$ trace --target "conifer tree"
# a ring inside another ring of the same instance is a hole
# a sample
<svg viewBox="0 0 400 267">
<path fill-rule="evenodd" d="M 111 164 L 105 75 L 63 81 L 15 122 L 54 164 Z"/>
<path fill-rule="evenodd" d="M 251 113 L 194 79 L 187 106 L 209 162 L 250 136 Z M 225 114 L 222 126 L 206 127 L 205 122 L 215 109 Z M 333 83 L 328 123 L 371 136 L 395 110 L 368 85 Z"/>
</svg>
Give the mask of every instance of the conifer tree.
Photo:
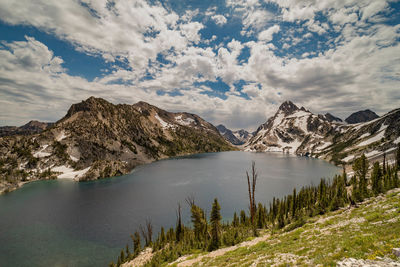
<svg viewBox="0 0 400 267">
<path fill-rule="evenodd" d="M 234 214 L 232 224 L 234 227 L 238 227 L 239 225 L 239 219 L 236 212 L 234 212 Z"/>
<path fill-rule="evenodd" d="M 191 209 L 191 220 L 193 224 L 194 228 L 194 233 L 197 241 L 200 241 L 205 238 L 205 235 L 207 227 L 207 220 L 206 220 L 204 211 L 199 206 L 195 205 L 194 198 L 189 196 L 186 200 Z"/>
<path fill-rule="evenodd" d="M 177 216 L 177 220 L 176 233 L 176 241 L 178 242 L 182 239 L 183 235 L 184 228 L 183 227 L 181 215 L 181 207 L 180 203 L 178 203 Z"/>
<path fill-rule="evenodd" d="M 244 210 L 241 210 L 240 215 L 240 224 L 243 225 L 247 225 L 247 218 L 246 214 Z"/>
<path fill-rule="evenodd" d="M 400 143 L 398 143 L 398 147 L 396 153 L 396 161 L 395 159 L 396 163 L 396 171 L 399 171 L 400 169 Z"/>
<path fill-rule="evenodd" d="M 160 240 L 162 245 L 164 245 L 166 241 L 166 239 L 164 227 L 161 227 Z"/>
<path fill-rule="evenodd" d="M 383 167 L 382 165 L 383 170 L 382 171 L 383 175 L 386 175 L 386 154 L 384 151 L 383 156 L 383 165 L 382 163 Z"/>
<path fill-rule="evenodd" d="M 126 259 L 125 256 L 124 250 L 122 248 L 120 255 L 120 262 L 123 263 L 124 263 Z"/>
<path fill-rule="evenodd" d="M 220 206 L 218 202 L 217 198 L 215 198 L 213 203 L 210 217 L 211 225 L 211 237 L 210 251 L 219 248 L 221 240 L 220 233 L 221 229 L 221 225 L 220 223 L 221 219 L 220 210 Z"/>
<path fill-rule="evenodd" d="M 345 167 L 345 164 L 343 164 L 343 171 L 342 176 L 346 187 L 347 186 L 349 185 L 347 179 L 347 175 Z"/>
<path fill-rule="evenodd" d="M 126 250 L 125 251 L 127 259 L 129 259 L 129 258 L 131 254 L 129 250 L 129 247 L 127 243 L 126 248 Z"/>
<path fill-rule="evenodd" d="M 249 173 L 246 171 L 247 182 L 248 184 L 249 204 L 250 216 L 251 223 L 254 227 L 255 220 L 256 208 L 255 195 L 255 191 L 257 179 L 258 175 L 255 167 L 255 163 L 254 161 L 252 162 L 251 179 L 250 178 Z"/>
<path fill-rule="evenodd" d="M 131 235 L 131 238 L 133 242 L 133 255 L 136 256 L 140 253 L 141 248 L 141 244 L 140 235 L 138 231 L 135 231 L 134 235 Z"/>
<path fill-rule="evenodd" d="M 366 197 L 368 196 L 367 183 L 367 181 L 366 176 L 368 171 L 369 163 L 365 155 L 363 153 L 362 156 L 354 161 L 353 166 L 354 174 L 358 180 L 359 185 L 358 188 L 361 200 L 361 201 Z"/>
<path fill-rule="evenodd" d="M 265 223 L 265 217 L 264 208 L 262 204 L 260 203 L 258 204 L 257 213 L 257 227 L 260 229 L 264 227 Z"/>
<path fill-rule="evenodd" d="M 292 218 L 295 218 L 296 216 L 296 196 L 297 198 L 296 193 L 296 188 L 294 188 L 293 191 L 292 206 Z"/>
<path fill-rule="evenodd" d="M 373 166 L 373 170 L 371 174 L 372 189 L 374 194 L 377 195 L 383 192 L 382 183 L 382 174 L 379 162 L 375 162 Z"/>
</svg>

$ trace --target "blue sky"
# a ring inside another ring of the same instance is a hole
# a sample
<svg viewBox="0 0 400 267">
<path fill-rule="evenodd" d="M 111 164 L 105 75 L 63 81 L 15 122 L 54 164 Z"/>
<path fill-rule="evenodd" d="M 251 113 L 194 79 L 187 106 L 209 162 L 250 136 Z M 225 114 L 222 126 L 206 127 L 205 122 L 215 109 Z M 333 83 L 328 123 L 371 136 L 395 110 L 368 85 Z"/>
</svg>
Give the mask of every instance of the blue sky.
<svg viewBox="0 0 400 267">
<path fill-rule="evenodd" d="M 400 106 L 400 82 L 400 1 L 372 0 L 269 1 L 264 0 L 188 1 L 101 0 L 63 1 L 40 0 L 36 1 L 23 0 L 15 1 L 0 0 L 0 125 L 20 125 L 32 119 L 55 121 L 64 116 L 70 105 L 92 96 L 102 97 L 114 103 L 134 103 L 142 100 L 171 111 L 183 111 L 195 113 L 215 124 L 222 123 L 233 129 L 254 129 L 274 113 L 281 102 L 290 100 L 317 113 L 330 112 L 343 118 L 357 110 L 368 108 L 382 114 Z"/>
</svg>

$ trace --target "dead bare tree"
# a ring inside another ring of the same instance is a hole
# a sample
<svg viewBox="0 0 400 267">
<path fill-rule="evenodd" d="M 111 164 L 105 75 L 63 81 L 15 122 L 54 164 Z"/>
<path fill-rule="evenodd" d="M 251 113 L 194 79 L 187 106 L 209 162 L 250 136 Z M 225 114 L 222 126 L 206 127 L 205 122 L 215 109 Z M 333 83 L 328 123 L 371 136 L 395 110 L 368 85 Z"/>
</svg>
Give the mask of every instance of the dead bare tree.
<svg viewBox="0 0 400 267">
<path fill-rule="evenodd" d="M 153 228 L 152 223 L 150 219 L 146 219 L 145 225 L 144 227 L 141 223 L 139 226 L 139 229 L 143 238 L 145 241 L 145 246 L 149 246 L 152 242 L 152 240 Z"/>
<path fill-rule="evenodd" d="M 185 200 L 189 207 L 192 208 L 193 205 L 195 205 L 195 197 L 193 195 L 189 195 Z"/>
<path fill-rule="evenodd" d="M 250 176 L 247 170 L 246 173 L 246 174 L 248 186 L 249 201 L 250 217 L 252 225 L 254 225 L 255 214 L 256 210 L 255 197 L 255 191 L 258 174 L 255 167 L 255 163 L 256 162 L 252 161 L 251 178 L 251 180 L 250 181 Z"/>
</svg>

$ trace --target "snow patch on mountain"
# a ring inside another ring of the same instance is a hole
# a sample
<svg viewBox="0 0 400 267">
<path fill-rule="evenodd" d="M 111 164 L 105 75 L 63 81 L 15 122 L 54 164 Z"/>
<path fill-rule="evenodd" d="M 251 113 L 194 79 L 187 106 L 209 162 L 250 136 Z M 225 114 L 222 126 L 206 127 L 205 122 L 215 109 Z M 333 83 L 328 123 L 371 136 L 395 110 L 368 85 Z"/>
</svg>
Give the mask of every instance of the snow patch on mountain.
<svg viewBox="0 0 400 267">
<path fill-rule="evenodd" d="M 44 146 L 38 151 L 33 154 L 33 156 L 37 158 L 41 158 L 46 157 L 51 155 L 51 153 L 45 152 L 43 151 L 48 147 L 47 143 L 46 145 L 42 145 Z"/>
<path fill-rule="evenodd" d="M 175 121 L 179 124 L 182 125 L 187 126 L 193 123 L 194 122 L 196 121 L 191 118 L 188 118 L 182 119 L 182 115 L 179 115 L 175 117 Z"/>
<path fill-rule="evenodd" d="M 156 113 L 155 118 L 158 120 L 161 125 L 163 129 L 175 128 L 177 126 L 172 124 L 171 124 L 165 121 L 157 114 Z"/>
<path fill-rule="evenodd" d="M 400 109 L 394 110 L 388 113 L 383 116 L 367 122 L 355 124 L 345 124 L 332 120 L 327 119 L 326 115 L 316 115 L 312 113 L 304 108 L 299 108 L 289 101 L 285 101 L 279 108 L 275 115 L 260 126 L 254 135 L 245 145 L 244 149 L 247 151 L 267 151 L 280 152 L 317 157 L 331 160 L 337 164 L 341 164 L 341 161 L 350 162 L 356 157 L 360 156 L 363 153 L 367 153 L 371 157 L 379 156 L 378 152 L 383 153 L 389 149 L 393 149 L 394 145 L 400 143 Z M 385 142 L 378 142 L 383 138 Z"/>
<path fill-rule="evenodd" d="M 68 137 L 63 130 L 57 137 L 56 139 L 58 142 Z"/>
<path fill-rule="evenodd" d="M 385 131 L 383 130 L 379 132 L 379 133 L 372 137 L 358 144 L 357 147 L 360 147 L 368 145 L 378 141 L 382 139 L 383 138 L 384 138 Z"/>
</svg>

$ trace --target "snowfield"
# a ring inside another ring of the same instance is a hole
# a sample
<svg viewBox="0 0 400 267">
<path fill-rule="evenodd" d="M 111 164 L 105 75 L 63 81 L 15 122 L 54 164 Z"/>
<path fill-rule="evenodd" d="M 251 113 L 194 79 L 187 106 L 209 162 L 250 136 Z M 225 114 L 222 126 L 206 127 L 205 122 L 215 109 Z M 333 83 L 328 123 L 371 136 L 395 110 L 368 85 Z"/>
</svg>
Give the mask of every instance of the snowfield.
<svg viewBox="0 0 400 267">
<path fill-rule="evenodd" d="M 83 176 L 90 168 L 91 167 L 88 167 L 82 170 L 75 171 L 73 168 L 63 165 L 61 166 L 55 167 L 50 170 L 55 172 L 59 172 L 63 173 L 57 176 L 58 179 L 77 179 Z"/>
<path fill-rule="evenodd" d="M 182 119 L 182 115 L 178 115 L 180 116 L 176 116 L 175 119 L 176 122 L 181 125 L 187 126 L 194 122 L 195 121 L 191 118 L 188 118 Z"/>
</svg>

